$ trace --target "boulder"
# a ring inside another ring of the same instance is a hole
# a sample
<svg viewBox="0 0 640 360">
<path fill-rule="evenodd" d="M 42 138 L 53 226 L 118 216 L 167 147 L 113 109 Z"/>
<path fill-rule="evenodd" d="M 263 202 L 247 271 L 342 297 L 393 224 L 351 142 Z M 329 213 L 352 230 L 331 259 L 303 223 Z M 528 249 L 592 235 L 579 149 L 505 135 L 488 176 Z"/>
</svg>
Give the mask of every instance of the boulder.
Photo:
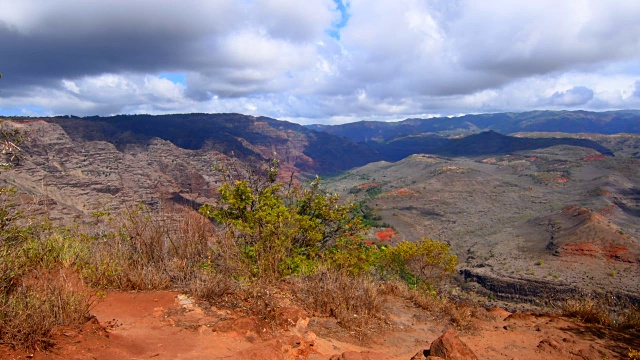
<svg viewBox="0 0 640 360">
<path fill-rule="evenodd" d="M 450 330 L 446 331 L 438 338 L 431 343 L 430 350 L 423 355 L 436 356 L 448 360 L 476 360 L 478 359 L 474 352 L 463 342 L 458 337 L 454 331 Z"/>
</svg>

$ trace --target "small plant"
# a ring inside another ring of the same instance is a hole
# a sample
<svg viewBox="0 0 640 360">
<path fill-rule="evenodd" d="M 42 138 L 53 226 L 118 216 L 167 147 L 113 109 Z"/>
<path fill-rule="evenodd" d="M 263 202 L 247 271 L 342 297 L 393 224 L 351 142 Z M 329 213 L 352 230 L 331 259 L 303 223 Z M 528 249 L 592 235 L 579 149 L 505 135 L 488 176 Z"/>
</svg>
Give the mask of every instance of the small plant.
<svg viewBox="0 0 640 360">
<path fill-rule="evenodd" d="M 608 272 L 608 275 L 612 277 L 616 277 L 617 275 L 617 274 L 616 270 L 612 269 Z"/>
<path fill-rule="evenodd" d="M 400 275 L 412 288 L 422 284 L 431 287 L 438 284 L 445 278 L 453 273 L 457 264 L 457 256 L 450 253 L 449 246 L 444 243 L 426 238 L 416 242 L 401 241 L 394 247 L 386 248 L 383 255 L 383 266 L 391 270 Z"/>
<path fill-rule="evenodd" d="M 377 284 L 370 278 L 365 275 L 351 276 L 345 273 L 328 268 L 322 268 L 314 274 L 301 277 L 296 283 L 295 290 L 298 300 L 304 304 L 306 308 L 318 313 L 335 317 L 342 327 L 351 330 L 367 331 L 367 326 L 373 321 L 381 316 L 383 298 L 379 293 Z"/>
<path fill-rule="evenodd" d="M 535 263 L 536 266 L 542 266 L 544 264 L 544 260 L 540 259 L 538 259 Z"/>
<path fill-rule="evenodd" d="M 563 315 L 570 317 L 576 318 L 583 322 L 606 326 L 609 326 L 612 322 L 608 314 L 603 309 L 601 305 L 589 297 L 578 300 L 568 300 L 564 305 L 562 309 Z"/>
</svg>

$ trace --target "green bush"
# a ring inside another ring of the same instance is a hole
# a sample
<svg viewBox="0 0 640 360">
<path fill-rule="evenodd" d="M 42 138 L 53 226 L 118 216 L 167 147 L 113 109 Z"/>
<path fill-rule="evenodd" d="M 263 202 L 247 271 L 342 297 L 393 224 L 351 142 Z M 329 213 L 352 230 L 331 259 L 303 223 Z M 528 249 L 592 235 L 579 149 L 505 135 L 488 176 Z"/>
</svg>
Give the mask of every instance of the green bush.
<svg viewBox="0 0 640 360">
<path fill-rule="evenodd" d="M 276 181 L 278 161 L 273 161 L 267 174 L 266 181 L 239 180 L 228 177 L 226 182 L 219 188 L 220 200 L 215 206 L 206 204 L 201 207 L 200 212 L 222 225 L 240 251 L 254 278 L 275 280 L 285 276 L 313 270 L 326 251 L 345 239 L 357 237 L 362 233 L 363 227 L 358 219 L 352 216 L 352 205 L 339 204 L 339 196 L 327 194 L 320 189 L 320 178 L 316 178 L 307 188 L 293 183 L 285 184 Z"/>
<path fill-rule="evenodd" d="M 449 245 L 435 240 L 424 238 L 418 242 L 413 242 L 403 241 L 399 243 L 394 247 L 390 247 L 385 249 L 382 260 L 383 264 L 387 270 L 397 274 L 411 286 L 425 285 L 430 289 L 448 276 L 454 273 L 457 262 L 457 256 L 450 253 Z"/>
</svg>

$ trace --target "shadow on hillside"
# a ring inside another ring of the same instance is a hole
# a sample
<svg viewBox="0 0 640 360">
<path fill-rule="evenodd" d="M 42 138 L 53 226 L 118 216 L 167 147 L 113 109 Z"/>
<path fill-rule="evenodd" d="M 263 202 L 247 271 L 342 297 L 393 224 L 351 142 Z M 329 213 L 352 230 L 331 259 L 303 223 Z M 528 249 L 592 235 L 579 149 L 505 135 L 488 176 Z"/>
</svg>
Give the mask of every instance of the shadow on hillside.
<svg viewBox="0 0 640 360">
<path fill-rule="evenodd" d="M 589 324 L 581 324 L 575 323 L 574 325 L 559 329 L 571 333 L 585 340 L 594 341 L 601 339 L 606 339 L 611 340 L 612 344 L 604 345 L 607 349 L 621 356 L 619 358 L 626 358 L 628 353 L 629 349 L 640 349 L 640 332 L 630 330 L 626 331 L 622 331 L 599 325 Z"/>
</svg>

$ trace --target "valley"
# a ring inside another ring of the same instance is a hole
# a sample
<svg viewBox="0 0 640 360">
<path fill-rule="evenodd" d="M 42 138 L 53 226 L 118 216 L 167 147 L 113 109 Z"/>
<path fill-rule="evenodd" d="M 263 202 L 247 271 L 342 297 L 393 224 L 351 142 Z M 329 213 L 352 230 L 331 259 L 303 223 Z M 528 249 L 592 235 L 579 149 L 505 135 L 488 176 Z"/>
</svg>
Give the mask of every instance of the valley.
<svg viewBox="0 0 640 360">
<path fill-rule="evenodd" d="M 365 202 L 398 233 L 390 241 L 411 240 L 427 237 L 447 242 L 459 256 L 460 268 L 469 289 L 474 288 L 486 296 L 541 304 L 603 289 L 637 301 L 640 290 L 638 282 L 640 251 L 638 240 L 640 229 L 637 213 L 640 204 L 637 194 L 640 179 L 638 159 L 606 157 L 582 147 L 561 146 L 498 156 L 467 158 L 451 158 L 421 154 L 414 155 L 395 163 L 378 162 L 348 172 L 330 180 L 332 190 Z"/>
<path fill-rule="evenodd" d="M 448 243 L 458 256 L 462 287 L 492 299 L 539 304 L 591 292 L 610 292 L 637 302 L 639 298 L 640 254 L 640 160 L 636 158 L 640 135 L 617 135 L 520 132 L 511 137 L 492 132 L 449 138 L 436 134 L 402 134 L 386 142 L 360 143 L 277 120 L 232 114 L 152 116 L 101 118 L 52 118 L 17 120 L 11 122 L 27 135 L 20 165 L 0 174 L 1 181 L 20 190 L 22 206 L 62 221 L 93 221 L 92 214 L 130 209 L 140 202 L 156 210 L 174 204 L 197 208 L 202 204 L 214 202 L 222 174 L 213 168 L 232 161 L 265 162 L 273 155 L 280 160 L 284 179 L 291 173 L 302 175 L 329 174 L 327 189 L 351 200 L 362 201 L 390 228 L 384 241 L 417 240 L 424 237 Z M 376 231 L 387 231 L 382 226 L 369 233 L 373 241 L 381 240 Z M 407 153 L 415 153 L 397 161 L 387 161 Z M 499 128 L 499 122 L 492 122 L 486 128 Z"/>
</svg>

